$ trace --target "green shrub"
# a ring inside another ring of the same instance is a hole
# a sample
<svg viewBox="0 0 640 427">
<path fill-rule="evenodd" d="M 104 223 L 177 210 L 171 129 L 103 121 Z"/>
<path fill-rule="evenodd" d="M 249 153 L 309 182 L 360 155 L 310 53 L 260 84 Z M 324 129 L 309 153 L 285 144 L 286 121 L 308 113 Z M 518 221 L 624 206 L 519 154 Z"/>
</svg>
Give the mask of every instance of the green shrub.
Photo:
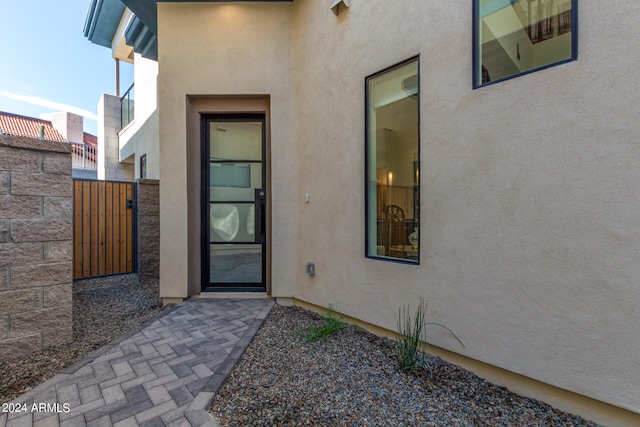
<svg viewBox="0 0 640 427">
<path fill-rule="evenodd" d="M 320 341 L 342 329 L 346 326 L 343 322 L 336 317 L 332 305 L 329 305 L 326 313 L 322 315 L 323 324 L 320 326 L 312 326 L 307 329 L 308 334 L 304 340 L 305 343 Z"/>
<path fill-rule="evenodd" d="M 399 307 L 398 325 L 396 333 L 396 355 L 398 359 L 400 369 L 405 372 L 412 372 L 424 367 L 425 363 L 425 357 L 424 353 L 420 351 L 421 341 L 426 341 L 425 327 L 429 325 L 434 325 L 439 326 L 445 329 L 454 336 L 459 343 L 464 347 L 464 345 L 456 335 L 448 328 L 441 324 L 432 322 L 426 322 L 426 315 L 428 302 L 420 297 L 420 302 L 413 319 L 410 312 L 410 305 Z"/>
</svg>

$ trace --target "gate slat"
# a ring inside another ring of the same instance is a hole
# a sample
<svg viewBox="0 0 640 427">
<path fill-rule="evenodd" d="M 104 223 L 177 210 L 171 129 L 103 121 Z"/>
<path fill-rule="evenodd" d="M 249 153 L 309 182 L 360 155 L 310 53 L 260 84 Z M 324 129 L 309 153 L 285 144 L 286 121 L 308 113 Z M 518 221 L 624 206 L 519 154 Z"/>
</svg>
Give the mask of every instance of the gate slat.
<svg viewBox="0 0 640 427">
<path fill-rule="evenodd" d="M 91 232 L 90 223 L 91 219 L 90 190 L 90 181 L 82 181 L 82 208 L 83 230 L 82 245 L 83 249 L 82 253 L 83 265 L 83 277 L 90 277 L 90 265 L 91 245 L 90 247 L 91 239 Z"/>
<path fill-rule="evenodd" d="M 108 181 L 105 185 L 106 202 L 105 200 L 105 215 L 106 219 L 105 230 L 105 274 L 109 275 L 114 273 L 113 266 L 113 249 L 114 245 L 113 230 L 113 219 L 114 215 L 113 208 L 113 183 Z"/>
<path fill-rule="evenodd" d="M 120 215 L 121 219 L 120 226 L 120 268 L 121 272 L 127 271 L 127 227 L 128 229 L 127 214 L 126 202 L 127 188 L 128 184 L 120 183 Z"/>
<path fill-rule="evenodd" d="M 98 255 L 99 251 L 98 240 L 98 190 L 97 181 L 92 181 L 90 187 L 90 191 L 91 195 L 90 199 L 91 205 L 91 224 L 90 228 L 91 232 L 91 276 L 98 276 Z"/>
<path fill-rule="evenodd" d="M 102 276 L 105 275 L 106 254 L 105 239 L 105 209 L 105 202 L 106 194 L 105 196 L 106 182 L 98 182 L 98 230 L 98 243 L 99 247 L 98 260 L 98 275 Z"/>
<path fill-rule="evenodd" d="M 112 261 L 113 269 L 113 274 L 120 273 L 120 258 L 119 254 L 120 246 L 120 230 L 121 222 L 119 206 L 120 206 L 120 183 L 113 183 L 113 257 Z"/>
</svg>

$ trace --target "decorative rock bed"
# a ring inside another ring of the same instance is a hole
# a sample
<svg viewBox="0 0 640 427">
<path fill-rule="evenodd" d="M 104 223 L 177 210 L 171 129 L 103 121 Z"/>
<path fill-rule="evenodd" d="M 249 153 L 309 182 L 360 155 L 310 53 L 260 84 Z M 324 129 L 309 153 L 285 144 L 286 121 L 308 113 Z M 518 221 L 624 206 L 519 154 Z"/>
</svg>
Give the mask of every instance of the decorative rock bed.
<svg viewBox="0 0 640 427">
<path fill-rule="evenodd" d="M 428 358 L 432 373 L 407 374 L 399 371 L 394 354 L 393 342 L 373 335 L 355 326 L 348 326 L 318 343 L 304 344 L 305 331 L 309 326 L 321 324 L 319 315 L 299 308 L 276 305 L 214 401 L 210 411 L 222 426 L 290 426 L 307 425 L 342 426 L 596 426 L 578 417 L 564 413 L 536 400 L 525 398 L 483 380 L 468 371 L 437 358 Z"/>
</svg>

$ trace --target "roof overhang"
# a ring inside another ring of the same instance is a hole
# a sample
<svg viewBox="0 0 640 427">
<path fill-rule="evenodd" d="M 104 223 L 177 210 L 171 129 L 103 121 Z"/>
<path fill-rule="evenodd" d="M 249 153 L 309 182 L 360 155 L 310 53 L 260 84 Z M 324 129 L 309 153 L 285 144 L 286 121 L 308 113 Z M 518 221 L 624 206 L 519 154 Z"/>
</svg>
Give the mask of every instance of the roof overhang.
<svg viewBox="0 0 640 427">
<path fill-rule="evenodd" d="M 121 0 L 91 0 L 84 27 L 84 35 L 93 43 L 106 47 L 111 48 L 113 39 L 121 20 L 125 7 Z"/>
<path fill-rule="evenodd" d="M 134 51 L 141 54 L 143 57 L 155 60 L 157 61 L 158 51 L 156 34 L 140 20 L 138 16 L 134 16 L 126 29 L 125 34 L 126 44 L 133 47 Z"/>
</svg>

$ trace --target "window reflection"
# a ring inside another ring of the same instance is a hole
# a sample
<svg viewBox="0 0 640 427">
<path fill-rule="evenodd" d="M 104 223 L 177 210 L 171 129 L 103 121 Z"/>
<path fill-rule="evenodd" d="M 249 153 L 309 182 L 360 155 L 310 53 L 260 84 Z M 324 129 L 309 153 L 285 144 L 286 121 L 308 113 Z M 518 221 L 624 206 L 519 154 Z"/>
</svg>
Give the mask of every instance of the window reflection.
<svg viewBox="0 0 640 427">
<path fill-rule="evenodd" d="M 477 48 L 476 80 L 475 85 L 480 85 L 504 79 L 534 70 L 575 59 L 573 29 L 575 24 L 574 19 L 575 0 L 475 0 L 477 17 Z"/>
</svg>

